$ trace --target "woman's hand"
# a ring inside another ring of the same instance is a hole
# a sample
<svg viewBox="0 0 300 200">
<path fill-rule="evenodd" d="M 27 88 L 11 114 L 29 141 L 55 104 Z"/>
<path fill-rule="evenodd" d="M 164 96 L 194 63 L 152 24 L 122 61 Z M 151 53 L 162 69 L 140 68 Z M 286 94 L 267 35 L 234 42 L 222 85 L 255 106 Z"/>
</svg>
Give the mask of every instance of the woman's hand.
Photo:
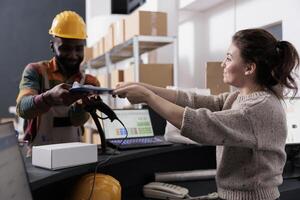
<svg viewBox="0 0 300 200">
<path fill-rule="evenodd" d="M 113 92 L 113 95 L 116 96 L 116 95 L 121 98 L 126 98 L 128 99 L 130 103 L 134 104 L 143 103 L 148 103 L 149 98 L 150 100 L 151 95 L 155 95 L 154 94 L 153 92 L 137 83 L 132 83 L 119 83 L 116 88 Z"/>
<path fill-rule="evenodd" d="M 182 122 L 183 118 L 184 108 L 179 106 L 160 96 L 156 94 L 156 91 L 151 90 L 151 86 L 148 90 L 149 85 L 144 85 L 144 83 L 120 83 L 113 92 L 113 96 L 118 96 L 121 98 L 126 98 L 133 104 L 141 103 L 145 103 L 149 106 L 157 113 L 175 126 L 180 129 Z M 163 95 L 166 96 L 170 96 L 174 95 L 174 93 L 170 93 L 167 95 Z M 170 99 L 172 98 L 167 98 Z"/>
</svg>

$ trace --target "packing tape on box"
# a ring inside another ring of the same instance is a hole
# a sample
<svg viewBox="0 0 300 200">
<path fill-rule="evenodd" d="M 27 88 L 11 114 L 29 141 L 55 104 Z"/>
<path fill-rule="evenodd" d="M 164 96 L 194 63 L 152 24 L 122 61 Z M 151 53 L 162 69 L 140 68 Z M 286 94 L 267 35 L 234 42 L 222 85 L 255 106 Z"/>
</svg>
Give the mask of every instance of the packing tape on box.
<svg viewBox="0 0 300 200">
<path fill-rule="evenodd" d="M 157 35 L 158 33 L 157 29 L 158 23 L 157 24 L 158 19 L 157 21 L 158 16 L 157 18 L 157 13 L 152 13 L 150 14 L 151 18 L 151 35 Z"/>
<path fill-rule="evenodd" d="M 216 169 L 206 169 L 204 170 L 199 170 L 185 171 L 167 172 L 161 172 L 155 173 L 155 181 L 167 182 L 168 181 L 184 181 L 197 180 L 210 179 L 214 179 L 216 174 Z"/>
</svg>

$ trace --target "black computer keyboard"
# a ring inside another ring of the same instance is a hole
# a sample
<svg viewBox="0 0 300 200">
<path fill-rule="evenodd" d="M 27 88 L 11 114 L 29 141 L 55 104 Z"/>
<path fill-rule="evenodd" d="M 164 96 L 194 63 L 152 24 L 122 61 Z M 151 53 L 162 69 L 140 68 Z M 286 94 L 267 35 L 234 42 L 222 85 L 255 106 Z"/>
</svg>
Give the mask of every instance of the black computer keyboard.
<svg viewBox="0 0 300 200">
<path fill-rule="evenodd" d="M 152 138 L 128 138 L 123 141 L 122 145 L 129 144 L 140 144 L 140 143 L 144 144 L 162 142 L 164 141 L 160 138 L 154 137 L 150 137 Z M 114 144 L 119 144 L 122 140 L 123 139 L 119 139 L 115 140 L 109 140 Z"/>
<path fill-rule="evenodd" d="M 164 140 L 163 137 L 155 136 L 156 137 L 138 138 L 128 138 L 123 141 L 121 145 L 121 143 L 122 139 L 109 140 L 110 143 L 114 145 L 113 146 L 117 147 L 120 149 L 128 149 L 137 148 L 152 147 L 159 146 L 170 145 L 173 143 L 170 143 Z"/>
</svg>

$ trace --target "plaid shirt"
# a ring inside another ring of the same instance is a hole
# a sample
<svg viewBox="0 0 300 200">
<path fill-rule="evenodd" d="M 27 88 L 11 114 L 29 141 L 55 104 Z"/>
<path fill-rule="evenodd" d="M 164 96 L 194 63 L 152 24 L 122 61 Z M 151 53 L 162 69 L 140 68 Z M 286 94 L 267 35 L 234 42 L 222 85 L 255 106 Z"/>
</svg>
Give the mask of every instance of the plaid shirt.
<svg viewBox="0 0 300 200">
<path fill-rule="evenodd" d="M 57 85 L 63 83 L 73 84 L 74 81 L 80 82 L 82 78 L 82 74 L 78 73 L 67 79 L 60 71 L 57 65 L 56 66 L 55 58 L 50 59 L 52 60 L 47 61 L 43 61 L 35 63 L 31 63 L 27 65 L 23 72 L 22 78 L 19 87 L 19 93 L 17 99 L 17 112 L 20 117 L 26 119 L 25 124 L 25 139 L 29 139 L 28 135 L 30 135 L 30 141 L 32 141 L 37 133 L 37 129 L 39 120 L 39 116 L 48 111 L 51 108 L 43 101 L 41 93 L 45 92 L 44 76 L 48 76 L 49 83 L 49 87 L 52 88 Z M 70 112 L 70 116 L 71 120 L 76 126 L 84 124 L 87 120 L 89 116 L 82 108 L 78 108 L 77 106 L 73 106 Z M 86 74 L 85 80 L 85 84 L 88 84 L 98 86 L 100 85 L 97 79 L 90 75 Z"/>
</svg>

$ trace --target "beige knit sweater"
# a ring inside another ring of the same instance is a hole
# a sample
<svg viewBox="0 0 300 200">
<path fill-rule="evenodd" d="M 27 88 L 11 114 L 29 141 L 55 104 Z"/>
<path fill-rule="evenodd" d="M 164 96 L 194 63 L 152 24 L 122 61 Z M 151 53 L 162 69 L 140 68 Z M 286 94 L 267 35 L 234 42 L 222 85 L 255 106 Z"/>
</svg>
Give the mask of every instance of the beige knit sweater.
<svg viewBox="0 0 300 200">
<path fill-rule="evenodd" d="M 280 196 L 278 186 L 283 182 L 282 173 L 286 158 L 284 147 L 287 134 L 286 116 L 281 102 L 273 95 L 267 92 L 256 92 L 246 96 L 240 95 L 238 91 L 231 93 L 226 93 L 216 96 L 202 96 L 182 91 L 178 91 L 177 96 L 177 104 L 181 106 L 185 107 L 183 123 L 181 129 L 181 134 L 191 139 L 203 144 L 218 145 L 217 150 L 217 174 L 216 179 L 219 196 L 224 199 L 231 200 L 274 200 Z"/>
</svg>

